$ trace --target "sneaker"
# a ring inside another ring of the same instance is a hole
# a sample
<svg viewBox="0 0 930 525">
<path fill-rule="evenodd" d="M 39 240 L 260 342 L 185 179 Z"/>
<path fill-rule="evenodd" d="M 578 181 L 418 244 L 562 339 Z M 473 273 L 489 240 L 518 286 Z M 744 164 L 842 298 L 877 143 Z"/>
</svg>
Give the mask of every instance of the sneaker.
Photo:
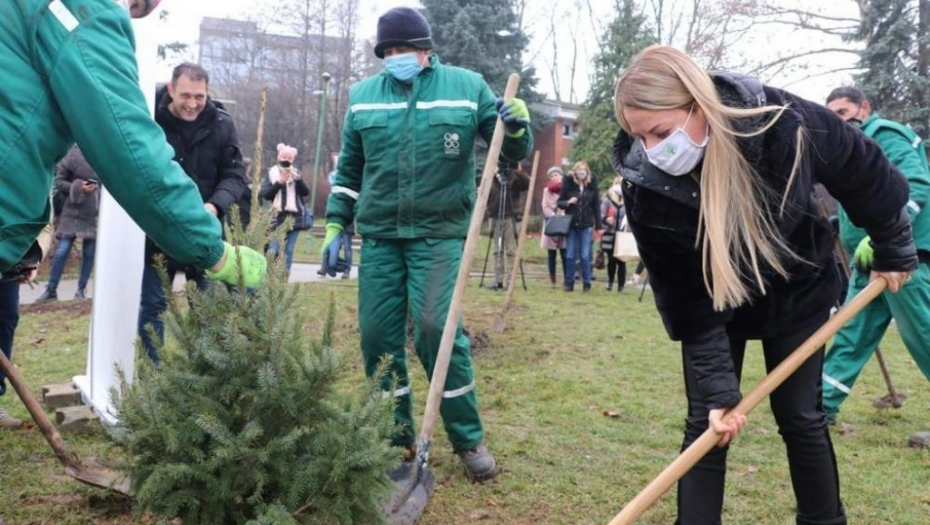
<svg viewBox="0 0 930 525">
<path fill-rule="evenodd" d="M 608 283 L 605 288 L 607 292 L 612 291 L 613 287 L 612 283 Z"/>
<path fill-rule="evenodd" d="M 585 293 L 590 292 L 591 288 L 591 284 L 589 283 L 584 283 L 582 292 Z"/>
<path fill-rule="evenodd" d="M 345 280 L 350 278 L 350 273 L 351 272 L 347 271 L 342 274 L 342 279 Z"/>
<path fill-rule="evenodd" d="M 325 276 L 326 274 L 326 273 L 325 269 L 321 267 L 321 268 L 318 269 L 316 273 L 319 276 Z"/>
<path fill-rule="evenodd" d="M 483 482 L 491 480 L 498 475 L 499 471 L 494 458 L 488 450 L 485 445 L 481 445 L 474 449 L 456 452 L 462 461 L 466 474 L 471 481 L 476 482 Z"/>
<path fill-rule="evenodd" d="M 45 290 L 36 301 L 38 303 L 42 303 L 46 302 L 57 301 L 58 299 L 56 290 L 50 290 L 47 286 Z"/>
<path fill-rule="evenodd" d="M 85 293 L 85 289 L 83 288 L 78 288 L 75 293 L 74 298 L 75 301 L 84 301 L 87 299 Z"/>
<path fill-rule="evenodd" d="M 21 420 L 16 418 L 11 415 L 4 409 L 0 407 L 0 429 L 11 430 L 15 430 L 21 428 L 23 423 Z"/>
<path fill-rule="evenodd" d="M 565 283 L 563 286 L 563 290 L 566 292 L 573 292 L 574 288 L 573 284 Z"/>
</svg>

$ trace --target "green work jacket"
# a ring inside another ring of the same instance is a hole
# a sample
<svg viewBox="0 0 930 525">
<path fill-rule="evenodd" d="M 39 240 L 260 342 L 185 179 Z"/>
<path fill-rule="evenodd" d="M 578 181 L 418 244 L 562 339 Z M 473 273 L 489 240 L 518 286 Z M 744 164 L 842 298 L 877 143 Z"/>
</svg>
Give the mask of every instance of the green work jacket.
<svg viewBox="0 0 930 525">
<path fill-rule="evenodd" d="M 346 226 L 355 219 L 360 235 L 375 238 L 465 238 L 476 197 L 474 142 L 479 136 L 489 144 L 498 118 L 494 95 L 481 76 L 469 70 L 443 65 L 436 56 L 430 56 L 431 65 L 419 73 L 410 86 L 406 86 L 385 72 L 353 85 L 350 92 L 337 171 L 327 206 L 327 221 Z M 519 138 L 505 137 L 501 155 L 513 162 L 523 160 L 532 148 L 532 137 L 529 129 Z"/>
<path fill-rule="evenodd" d="M 159 126 L 152 119 L 139 84 L 132 27 L 127 12 L 112 0 L 3 0 L 0 4 L 0 69 L 5 77 L 0 84 L 0 270 L 8 269 L 21 259 L 49 219 L 49 200 L 54 165 L 64 156 L 73 142 L 77 143 L 104 186 L 138 224 L 172 257 L 207 269 L 218 262 L 223 252 L 220 222 L 206 211 L 196 185 L 172 159 L 174 154 Z"/>
<path fill-rule="evenodd" d="M 907 212 L 911 219 L 914 241 L 917 249 L 930 255 L 930 182 L 930 172 L 924 144 L 916 133 L 899 123 L 881 118 L 875 112 L 861 124 L 861 130 L 869 137 L 876 141 L 886 156 L 906 178 L 909 188 L 909 200 L 906 206 Z M 853 224 L 845 210 L 841 206 L 839 210 L 840 236 L 843 246 L 851 260 L 856 249 L 861 241 L 867 234 L 863 229 Z M 879 194 L 874 198 L 882 198 Z"/>
</svg>

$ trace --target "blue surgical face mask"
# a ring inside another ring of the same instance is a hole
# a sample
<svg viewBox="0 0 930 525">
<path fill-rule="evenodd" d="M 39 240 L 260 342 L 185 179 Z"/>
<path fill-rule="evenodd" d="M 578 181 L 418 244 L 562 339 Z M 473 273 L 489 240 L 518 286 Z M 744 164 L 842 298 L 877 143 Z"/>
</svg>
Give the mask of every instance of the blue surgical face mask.
<svg viewBox="0 0 930 525">
<path fill-rule="evenodd" d="M 385 58 L 384 63 L 385 70 L 395 78 L 402 82 L 409 82 L 419 74 L 423 70 L 423 66 L 419 62 L 418 57 L 416 52 L 409 52 Z"/>
</svg>

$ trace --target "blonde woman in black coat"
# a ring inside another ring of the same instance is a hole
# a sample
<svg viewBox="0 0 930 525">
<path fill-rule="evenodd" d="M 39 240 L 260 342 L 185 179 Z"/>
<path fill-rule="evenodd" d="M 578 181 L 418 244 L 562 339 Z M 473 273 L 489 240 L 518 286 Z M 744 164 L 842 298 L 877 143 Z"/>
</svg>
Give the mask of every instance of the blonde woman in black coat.
<svg viewBox="0 0 930 525">
<path fill-rule="evenodd" d="M 744 414 L 723 415 L 740 400 L 740 374 L 747 339 L 761 339 L 767 370 L 771 370 L 828 319 L 840 285 L 833 258 L 833 239 L 829 224 L 818 213 L 812 184 L 819 181 L 839 200 L 854 222 L 869 231 L 874 247 L 873 278 L 881 276 L 895 292 L 918 264 L 905 205 L 908 200 L 907 183 L 874 143 L 823 107 L 741 75 L 707 73 L 687 55 L 670 47 L 654 46 L 640 52 L 617 82 L 614 105 L 621 128 L 614 150 L 615 167 L 622 175 L 626 215 L 649 273 L 656 302 L 670 337 L 681 343 L 688 410 L 683 447 L 694 441 L 710 425 L 720 436 L 720 446 L 698 463 L 678 484 L 678 525 L 715 525 L 721 523 L 727 445 L 746 424 Z M 836 462 L 821 404 L 822 348 L 771 395 L 770 404 L 786 448 L 796 500 L 796 522 L 800 525 L 842 525 L 847 522 L 840 496 Z"/>
<path fill-rule="evenodd" d="M 558 207 L 564 210 L 566 214 L 573 216 L 567 239 L 566 270 L 564 289 L 568 293 L 574 291 L 575 269 L 576 261 L 580 260 L 584 292 L 590 291 L 592 274 L 591 259 L 592 237 L 595 230 L 602 230 L 600 211 L 600 199 L 596 180 L 585 162 L 581 161 L 575 163 L 568 177 L 564 178 L 562 188 L 559 196 Z"/>
</svg>

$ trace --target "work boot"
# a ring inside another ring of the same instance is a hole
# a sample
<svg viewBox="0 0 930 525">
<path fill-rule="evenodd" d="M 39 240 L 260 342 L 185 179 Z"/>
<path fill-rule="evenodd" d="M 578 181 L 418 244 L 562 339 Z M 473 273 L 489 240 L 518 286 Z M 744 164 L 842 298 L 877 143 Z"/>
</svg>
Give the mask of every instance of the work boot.
<svg viewBox="0 0 930 525">
<path fill-rule="evenodd" d="M 499 472 L 494 458 L 484 445 L 479 445 L 476 449 L 455 452 L 461 459 L 466 472 L 467 477 L 474 482 L 483 482 L 488 481 L 496 477 Z"/>
<path fill-rule="evenodd" d="M 74 296 L 74 300 L 77 301 L 85 301 L 86 299 L 85 288 L 82 287 L 77 289 Z"/>
<path fill-rule="evenodd" d="M 54 301 L 57 301 L 58 299 L 56 290 L 52 290 L 49 288 L 47 286 L 45 290 L 36 301 L 38 303 L 42 303 Z"/>
<path fill-rule="evenodd" d="M 326 270 L 322 267 L 318 269 L 316 273 L 319 276 L 325 276 L 326 274 Z"/>
<path fill-rule="evenodd" d="M 584 283 L 582 292 L 585 293 L 590 292 L 591 290 L 591 283 Z"/>
<path fill-rule="evenodd" d="M 910 447 L 919 448 L 926 448 L 930 447 L 930 431 L 925 431 L 923 432 L 917 432 L 911 435 L 908 443 Z"/>
<path fill-rule="evenodd" d="M 0 429 L 9 430 L 14 430 L 18 429 L 22 427 L 23 422 L 9 414 L 4 408 L 0 408 Z"/>
<path fill-rule="evenodd" d="M 607 292 L 612 291 L 613 287 L 613 283 L 612 282 L 608 282 L 605 288 Z"/>
</svg>

